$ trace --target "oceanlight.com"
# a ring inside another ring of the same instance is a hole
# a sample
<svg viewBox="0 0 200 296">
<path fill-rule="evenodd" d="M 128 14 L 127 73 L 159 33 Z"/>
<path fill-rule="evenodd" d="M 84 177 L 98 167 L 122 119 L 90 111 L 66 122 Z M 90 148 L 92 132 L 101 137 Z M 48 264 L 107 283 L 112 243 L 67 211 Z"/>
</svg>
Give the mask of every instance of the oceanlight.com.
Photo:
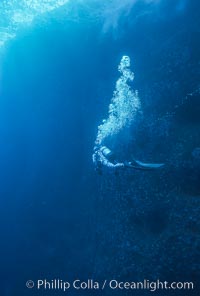
<svg viewBox="0 0 200 296">
<path fill-rule="evenodd" d="M 129 281 L 121 281 L 113 279 L 109 280 L 98 281 L 91 279 L 84 281 L 79 280 L 81 279 L 76 279 L 72 281 L 66 281 L 59 279 L 50 280 L 44 279 L 39 280 L 35 281 L 30 280 L 26 282 L 26 287 L 30 289 L 35 289 L 43 291 L 51 290 L 67 292 L 69 290 L 75 289 L 76 290 L 102 290 L 106 289 L 115 290 L 147 290 L 151 292 L 154 292 L 158 290 L 194 290 L 194 282 L 172 282 L 156 280 L 156 281 L 145 280 L 140 282 Z"/>
</svg>

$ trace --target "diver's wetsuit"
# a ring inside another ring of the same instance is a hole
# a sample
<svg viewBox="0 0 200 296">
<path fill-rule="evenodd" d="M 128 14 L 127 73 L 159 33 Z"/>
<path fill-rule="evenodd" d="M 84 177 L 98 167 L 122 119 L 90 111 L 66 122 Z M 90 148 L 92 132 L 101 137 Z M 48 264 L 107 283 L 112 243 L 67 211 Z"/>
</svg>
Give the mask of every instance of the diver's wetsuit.
<svg viewBox="0 0 200 296">
<path fill-rule="evenodd" d="M 113 154 L 110 149 L 109 149 L 105 146 L 103 146 L 98 149 L 99 148 L 95 148 L 95 151 L 93 155 L 93 162 L 96 166 L 97 167 L 101 166 L 105 166 L 109 168 L 117 168 L 124 167 L 125 165 L 124 163 L 120 163 L 116 162 L 113 158 Z"/>
<path fill-rule="evenodd" d="M 111 150 L 105 146 L 101 146 L 99 147 L 95 147 L 94 149 L 94 153 L 92 157 L 94 163 L 97 171 L 101 172 L 101 168 L 103 167 L 112 168 L 110 169 L 123 168 L 130 168 L 140 170 L 152 170 L 157 169 L 163 166 L 164 164 L 145 163 L 135 160 L 131 162 L 127 162 L 121 163 L 123 162 L 117 162 Z"/>
</svg>

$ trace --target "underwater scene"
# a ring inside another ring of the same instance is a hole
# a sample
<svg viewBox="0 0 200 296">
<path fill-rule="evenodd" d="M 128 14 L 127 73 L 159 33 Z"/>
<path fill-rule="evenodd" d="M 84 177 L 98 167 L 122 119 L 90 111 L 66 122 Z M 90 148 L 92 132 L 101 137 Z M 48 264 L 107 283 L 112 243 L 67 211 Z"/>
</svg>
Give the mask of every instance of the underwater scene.
<svg viewBox="0 0 200 296">
<path fill-rule="evenodd" d="M 165 295 L 200 296 L 200 2 L 196 0 L 0 0 L 0 296 L 74 295 L 117 295 Z"/>
</svg>

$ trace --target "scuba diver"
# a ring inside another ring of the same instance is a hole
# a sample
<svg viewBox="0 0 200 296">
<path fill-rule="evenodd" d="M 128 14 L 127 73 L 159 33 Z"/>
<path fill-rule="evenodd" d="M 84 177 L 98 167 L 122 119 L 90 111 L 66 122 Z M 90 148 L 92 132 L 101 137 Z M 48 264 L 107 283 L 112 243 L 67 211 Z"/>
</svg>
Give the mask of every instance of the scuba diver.
<svg viewBox="0 0 200 296">
<path fill-rule="evenodd" d="M 122 168 L 127 168 L 139 170 L 152 170 L 160 168 L 164 166 L 164 164 L 162 163 L 144 163 L 140 161 L 136 160 L 127 162 L 128 161 L 122 162 L 118 162 L 114 154 L 108 147 L 104 146 L 95 146 L 94 148 L 94 152 L 92 157 L 96 170 L 100 173 L 102 172 L 102 168 L 105 167 L 113 169 Z"/>
</svg>

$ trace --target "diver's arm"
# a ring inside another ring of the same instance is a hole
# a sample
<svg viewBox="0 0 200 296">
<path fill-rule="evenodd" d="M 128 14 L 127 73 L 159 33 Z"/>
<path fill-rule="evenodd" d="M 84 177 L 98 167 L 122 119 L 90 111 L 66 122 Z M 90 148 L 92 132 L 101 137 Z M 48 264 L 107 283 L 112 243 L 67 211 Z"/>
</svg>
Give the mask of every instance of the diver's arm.
<svg viewBox="0 0 200 296">
<path fill-rule="evenodd" d="M 95 165 L 97 162 L 97 153 L 95 151 L 92 156 L 92 160 Z"/>
</svg>

